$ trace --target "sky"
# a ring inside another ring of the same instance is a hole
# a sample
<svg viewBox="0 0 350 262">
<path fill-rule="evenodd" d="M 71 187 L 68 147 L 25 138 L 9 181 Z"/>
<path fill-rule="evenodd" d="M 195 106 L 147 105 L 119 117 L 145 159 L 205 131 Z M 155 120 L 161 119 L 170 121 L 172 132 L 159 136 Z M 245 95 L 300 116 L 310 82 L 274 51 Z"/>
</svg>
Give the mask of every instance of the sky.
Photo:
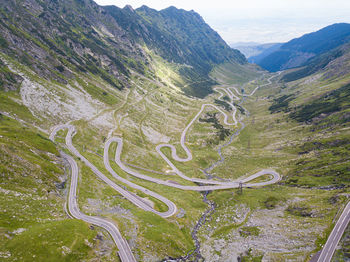
<svg viewBox="0 0 350 262">
<path fill-rule="evenodd" d="M 115 5 L 119 7 L 123 7 L 128 4 L 135 8 L 145 5 L 155 9 L 160 10 L 170 6 L 198 12 L 211 27 L 218 32 L 227 43 L 232 44 L 239 42 L 252 42 L 263 43 L 286 42 L 294 38 L 310 32 L 315 31 L 333 23 L 345 22 L 350 23 L 350 0 L 209 0 L 106 0 L 94 0 L 101 5 Z"/>
</svg>

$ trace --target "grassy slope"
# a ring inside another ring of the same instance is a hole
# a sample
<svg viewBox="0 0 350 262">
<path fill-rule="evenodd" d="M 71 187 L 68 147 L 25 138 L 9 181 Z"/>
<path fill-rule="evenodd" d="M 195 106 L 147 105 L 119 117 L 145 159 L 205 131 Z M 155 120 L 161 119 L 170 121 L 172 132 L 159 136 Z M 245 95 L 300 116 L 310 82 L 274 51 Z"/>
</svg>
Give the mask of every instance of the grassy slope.
<svg viewBox="0 0 350 262">
<path fill-rule="evenodd" d="M 292 119 L 284 112 L 271 114 L 269 110 L 273 100 L 286 94 L 292 94 L 297 98 L 291 103 L 295 106 L 302 105 L 313 98 L 342 86 L 348 81 L 346 78 L 329 81 L 324 80 L 311 82 L 304 80 L 287 86 L 281 85 L 277 88 L 266 87 L 258 91 L 254 97 L 248 98 L 244 105 L 251 113 L 250 117 L 244 120 L 246 127 L 230 146 L 224 150 L 226 160 L 224 165 L 220 165 L 213 170 L 214 174 L 226 178 L 236 178 L 246 174 L 251 174 L 264 168 L 274 168 L 283 175 L 283 181 L 279 185 L 258 189 L 249 189 L 243 190 L 243 195 L 230 191 L 220 191 L 211 193 L 209 197 L 218 204 L 217 211 L 206 229 L 202 233 L 203 241 L 209 245 L 213 245 L 214 241 L 224 238 L 227 243 L 245 241 L 235 234 L 247 223 L 252 223 L 258 214 L 269 207 L 269 199 L 273 198 L 277 201 L 276 208 L 284 210 L 285 219 L 300 221 L 294 225 L 295 232 L 304 232 L 309 227 L 302 224 L 312 225 L 323 233 L 315 231 L 309 241 L 314 242 L 314 249 L 318 250 L 325 241 L 335 215 L 346 200 L 342 195 L 348 192 L 347 188 L 335 189 L 334 186 L 348 185 L 347 155 L 349 155 L 347 143 L 343 143 L 348 135 L 347 123 L 336 121 L 339 117 L 333 115 L 328 117 L 326 123 L 334 123 L 326 128 L 317 128 L 317 125 L 306 125 Z M 229 220 L 219 225 L 217 221 L 231 215 L 228 210 L 237 205 L 243 205 L 249 208 L 250 212 L 244 222 L 236 224 Z M 307 259 L 308 253 L 299 252 L 282 253 L 256 249 L 255 254 L 265 253 L 265 258 L 274 259 L 282 258 L 301 259 Z M 284 237 L 302 240 L 296 235 L 285 233 Z M 314 187 L 322 188 L 326 186 L 334 187 L 331 191 L 318 190 Z M 339 114 L 346 114 L 347 110 L 345 107 Z M 259 240 L 259 236 L 251 236 L 252 240 Z M 309 217 L 312 211 L 319 215 Z M 324 146 L 319 147 L 311 146 L 318 143 Z M 306 154 L 301 153 L 306 146 Z M 212 237 L 205 241 L 208 234 Z M 317 86 L 326 86 L 320 90 Z M 279 223 L 284 223 L 281 217 Z"/>
<path fill-rule="evenodd" d="M 81 221 L 69 219 L 65 213 L 63 208 L 65 201 L 64 191 L 55 186 L 63 182 L 64 176 L 62 168 L 56 164 L 58 152 L 55 146 L 42 134 L 29 127 L 24 126 L 11 118 L 0 116 L 0 141 L 1 153 L 0 157 L 1 181 L 0 205 L 2 208 L 0 221 L 0 253 L 2 258 L 7 257 L 6 261 L 31 261 L 35 260 L 40 261 L 46 260 L 49 255 L 52 261 L 75 261 L 84 258 L 90 258 L 94 256 L 93 249 L 98 249 L 98 242 L 95 238 L 98 231 L 90 230 L 87 224 Z M 15 231 L 22 228 L 25 232 Z"/>
<path fill-rule="evenodd" d="M 137 224 L 136 241 L 132 246 L 141 259 L 151 255 L 161 258 L 168 256 L 180 256 L 193 248 L 190 232 L 195 222 L 207 206 L 202 202 L 200 193 L 182 191 L 160 186 L 134 178 L 126 174 L 112 163 L 112 167 L 116 170 L 119 175 L 165 196 L 176 203 L 178 207 L 185 210 L 185 217 L 173 217 L 165 220 L 138 209 L 126 201 L 114 196 L 117 194 L 109 189 L 98 189 L 105 186 L 97 182 L 93 182 L 94 178 L 89 175 L 89 170 L 83 169 L 83 177 L 90 177 L 87 184 L 83 182 L 80 187 L 80 200 L 85 212 L 107 216 L 116 221 L 128 239 L 133 239 L 129 227 Z M 122 158 L 126 162 L 156 170 L 165 171 L 169 169 L 155 152 L 155 144 L 151 142 L 149 137 L 143 132 L 143 127 L 149 127 L 169 137 L 171 143 L 178 145 L 180 135 L 184 127 L 198 111 L 203 101 L 186 97 L 176 88 L 170 88 L 135 75 L 132 80 L 134 85 L 127 97 L 128 103 L 118 107 L 114 114 L 118 124 L 113 134 L 124 138 L 124 146 Z M 73 123 L 78 127 L 78 132 L 73 141 L 80 152 L 86 149 L 85 155 L 108 176 L 113 179 L 103 168 L 102 158 L 89 152 L 96 152 L 101 155 L 103 151 L 103 138 L 108 134 L 94 128 L 84 121 L 77 121 Z M 200 172 L 194 171 L 205 166 L 199 159 L 205 159 L 211 155 L 215 158 L 216 153 L 214 147 L 204 151 L 193 146 L 191 135 L 188 140 L 195 157 L 195 161 L 178 166 L 189 176 L 200 176 Z M 177 78 L 176 70 L 160 60 L 156 60 L 156 71 L 164 83 L 172 84 Z M 118 205 L 122 208 L 129 211 L 132 218 L 126 225 L 123 221 L 123 216 L 116 213 L 112 214 L 102 211 L 105 207 Z M 141 171 L 151 176 L 174 181 L 184 184 L 193 184 L 176 177 L 166 177 Z M 91 199 L 103 199 L 103 203 L 97 205 L 101 207 L 98 211 L 91 203 Z M 155 208 L 161 210 L 165 207 L 154 199 L 147 197 L 155 203 Z M 139 192 L 132 190 L 141 197 L 145 197 Z M 211 128 L 209 123 L 202 128 Z M 111 156 L 114 155 L 112 146 Z M 183 153 L 179 147 L 179 154 Z"/>
<path fill-rule="evenodd" d="M 165 172 L 168 168 L 155 152 L 155 144 L 143 131 L 145 127 L 150 127 L 168 138 L 178 148 L 180 156 L 184 154 L 179 146 L 179 138 L 182 130 L 198 111 L 203 102 L 213 102 L 217 95 L 213 94 L 204 100 L 194 99 L 184 96 L 177 87 L 183 87 L 184 83 L 179 75 L 178 65 L 171 65 L 154 56 L 153 66 L 157 75 L 156 79 L 161 79 L 161 83 L 136 75 L 131 76 L 131 88 L 129 93 L 124 93 L 111 89 L 99 79 L 92 76 L 82 75 L 90 84 L 79 81 L 81 86 L 94 98 L 105 104 L 105 111 L 113 112 L 117 125 L 113 135 L 122 136 L 125 140 L 122 159 L 127 162 Z M 339 80 L 319 91 L 313 88 L 320 83 L 308 84 L 294 83 L 286 89 L 274 88 L 265 88 L 257 92 L 256 96 L 248 99 L 245 105 L 251 113 L 250 117 L 244 120 L 247 126 L 233 144 L 224 150 L 227 160 L 224 165 L 216 167 L 213 172 L 222 177 L 235 178 L 265 168 L 274 167 L 283 174 L 289 174 L 283 183 L 290 183 L 289 177 L 295 175 L 295 162 L 305 157 L 298 154 L 298 146 L 302 146 L 309 138 L 314 136 L 309 127 L 287 118 L 285 113 L 270 114 L 268 109 L 273 99 L 284 94 L 295 93 L 301 90 L 306 94 L 304 98 L 320 95 L 325 90 L 331 90 L 341 85 Z M 99 182 L 88 169 L 82 166 L 79 201 L 83 210 L 88 213 L 105 216 L 117 222 L 124 234 L 131 242 L 135 237 L 131 228 L 135 227 L 136 240 L 132 246 L 141 260 L 151 256 L 161 259 L 168 255 L 179 256 L 192 249 L 193 244 L 190 238 L 190 232 L 195 222 L 206 208 L 199 193 L 175 190 L 159 186 L 133 178 L 131 180 L 169 198 L 186 211 L 184 218 L 175 217 L 168 219 L 161 219 L 136 208 Z M 287 201 L 300 197 L 304 199 L 297 204 L 297 209 L 314 210 L 318 213 L 324 213 L 326 217 L 307 218 L 308 223 L 323 230 L 330 225 L 337 208 L 342 204 L 343 198 L 339 197 L 335 205 L 330 205 L 327 201 L 344 190 L 325 191 L 294 188 L 287 185 L 280 185 L 259 189 L 246 189 L 243 195 L 232 198 L 232 190 L 213 192 L 209 197 L 219 204 L 213 222 L 219 217 L 227 213 L 226 208 L 238 204 L 245 204 L 253 211 L 267 208 L 265 202 L 272 198 L 276 199 L 277 205 L 287 209 L 291 203 Z M 202 176 L 198 168 L 202 169 L 218 159 L 215 145 L 206 142 L 215 138 L 215 130 L 210 123 L 196 122 L 189 132 L 188 143 L 194 155 L 194 162 L 175 164 L 189 176 Z M 101 154 L 103 150 L 103 142 L 108 133 L 108 128 L 96 128 L 84 120 L 74 122 L 79 131 L 73 142 L 81 153 L 86 145 L 84 154 L 103 171 L 103 163 L 101 158 L 88 152 L 88 150 Z M 245 83 L 258 75 L 245 68 L 233 68 L 229 65 L 223 65 L 214 70 L 214 76 L 228 85 Z M 0 104 L 0 110 L 9 111 L 20 118 L 41 125 L 40 121 L 34 118 L 26 108 L 16 103 L 13 98 L 21 99 L 17 92 L 0 92 L 4 102 Z M 227 234 L 240 227 L 230 222 L 217 224 L 215 230 L 209 234 L 214 238 Z M 77 243 L 83 242 L 83 238 L 93 239 L 88 230 L 83 230 L 86 224 L 76 221 L 68 221 L 82 225 L 78 229 L 83 232 Z M 309 177 L 306 186 L 321 186 L 330 181 L 322 181 L 314 176 Z M 285 211 L 286 218 L 292 217 L 294 221 L 304 221 L 298 212 L 291 214 Z M 322 234 L 312 234 L 312 242 L 320 237 L 317 247 L 324 242 Z M 127 218 L 121 213 L 111 209 L 117 206 L 129 212 Z M 168 176 L 164 178 L 185 184 L 191 184 L 178 178 Z M 84 258 L 89 257 L 91 249 L 86 248 L 79 254 Z M 245 86 L 247 92 L 253 91 L 256 82 Z M 293 101 L 293 105 L 300 105 L 304 102 L 302 97 Z M 112 165 L 121 176 L 129 177 L 116 166 Z M 62 226 L 53 223 L 48 226 L 61 230 Z M 51 256 L 61 259 L 61 253 L 57 251 Z M 291 254 L 290 257 L 302 257 L 306 254 Z M 155 201 L 156 208 L 163 209 L 162 204 Z M 330 134 L 348 131 L 337 129 Z M 71 240 L 68 236 L 66 240 L 68 247 Z M 297 186 L 306 184 L 296 182 Z M 311 160 L 317 159 L 310 154 Z M 27 239 L 29 235 L 24 235 L 23 239 Z M 158 177 L 162 175 L 149 174 Z M 35 222 L 29 221 L 30 226 Z"/>
</svg>

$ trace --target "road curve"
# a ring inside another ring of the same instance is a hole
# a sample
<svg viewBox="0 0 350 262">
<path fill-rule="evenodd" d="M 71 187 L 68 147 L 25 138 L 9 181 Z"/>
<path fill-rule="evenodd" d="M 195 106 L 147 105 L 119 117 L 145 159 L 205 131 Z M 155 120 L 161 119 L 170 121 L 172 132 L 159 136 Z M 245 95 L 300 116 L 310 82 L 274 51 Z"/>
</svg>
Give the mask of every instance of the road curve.
<svg viewBox="0 0 350 262">
<path fill-rule="evenodd" d="M 112 139 L 108 139 L 105 145 L 104 150 L 104 164 L 106 168 L 113 176 L 115 178 L 125 184 L 126 184 L 131 187 L 141 191 L 146 194 L 151 196 L 161 201 L 168 206 L 168 211 L 164 212 L 160 212 L 156 210 L 152 210 L 152 212 L 160 216 L 165 218 L 169 217 L 173 215 L 177 212 L 177 208 L 175 204 L 171 201 L 164 197 L 158 194 L 143 187 L 133 183 L 124 178 L 119 176 L 112 168 L 110 165 L 109 158 L 109 149 L 112 142 L 117 141 L 118 141 L 118 138 L 110 138 Z M 128 170 L 128 174 L 129 173 L 135 172 L 134 171 L 126 166 L 120 161 L 121 162 L 117 164 L 121 167 L 123 166 L 122 170 Z"/>
<path fill-rule="evenodd" d="M 224 115 L 224 121 L 226 125 L 237 125 L 236 114 L 236 109 L 234 105 L 230 103 L 234 111 L 232 115 L 233 123 L 229 123 L 227 114 L 222 110 L 216 106 L 211 104 L 203 104 L 200 110 L 185 128 L 182 133 L 180 143 L 187 156 L 186 158 L 182 158 L 177 155 L 176 148 L 170 144 L 160 144 L 155 148 L 158 153 L 167 163 L 172 169 L 172 171 L 182 178 L 195 183 L 210 184 L 206 186 L 185 186 L 155 178 L 142 174 L 126 166 L 121 160 L 121 156 L 123 144 L 123 139 L 121 138 L 115 137 L 108 139 L 105 145 L 104 152 L 105 166 L 109 165 L 106 169 L 110 170 L 108 154 L 111 143 L 115 142 L 117 143 L 117 147 L 115 155 L 115 161 L 122 170 L 136 177 L 159 184 L 177 188 L 179 189 L 186 190 L 203 191 L 235 188 L 239 187 L 240 183 L 244 183 L 244 186 L 249 187 L 263 186 L 275 183 L 281 179 L 280 175 L 273 170 L 265 169 L 244 179 L 240 179 L 232 182 L 226 182 L 209 179 L 190 178 L 183 174 L 161 150 L 162 148 L 167 147 L 171 149 L 171 154 L 173 159 L 179 162 L 186 162 L 192 160 L 192 153 L 186 145 L 186 134 L 189 129 L 202 113 L 205 108 L 209 106 L 214 108 Z M 248 181 L 267 174 L 272 175 L 272 179 L 265 182 L 249 184 Z M 270 83 L 273 76 L 268 79 L 269 84 Z M 229 89 L 222 88 L 218 88 L 226 91 Z M 232 101 L 233 97 L 227 92 Z M 220 91 L 221 96 L 219 98 L 223 95 Z M 109 171 L 113 173 L 113 170 Z"/>
<path fill-rule="evenodd" d="M 228 96 L 231 100 L 237 100 L 237 101 L 241 99 L 238 97 L 229 89 L 221 87 L 215 87 L 214 90 L 219 93 L 220 93 L 220 96 L 216 99 L 220 100 L 224 95 L 220 90 L 224 91 Z"/>
<path fill-rule="evenodd" d="M 154 178 L 142 174 L 130 168 L 123 163 L 120 158 L 123 145 L 123 139 L 116 137 L 109 138 L 106 142 L 104 149 L 104 164 L 107 170 L 118 180 L 127 185 L 153 197 L 161 201 L 168 206 L 167 212 L 160 212 L 154 209 L 145 201 L 141 198 L 117 185 L 102 173 L 82 155 L 78 151 L 72 144 L 72 138 L 76 132 L 74 126 L 68 124 L 55 126 L 51 132 L 50 139 L 54 141 L 55 136 L 59 130 L 68 129 L 65 141 L 66 145 L 70 152 L 82 161 L 102 180 L 134 204 L 143 210 L 152 212 L 164 218 L 174 215 L 177 211 L 176 205 L 165 197 L 133 183 L 124 178 L 120 177 L 112 168 L 109 161 L 109 150 L 112 143 L 117 143 L 117 147 L 115 155 L 115 161 L 123 171 L 136 177 L 155 183 L 183 190 L 202 191 L 207 191 L 224 189 L 237 188 L 243 183 L 243 187 L 256 187 L 269 185 L 278 182 L 281 178 L 279 174 L 273 170 L 265 169 L 254 174 L 246 178 L 230 182 L 225 182 L 212 180 L 192 178 L 187 177 L 179 170 L 175 166 L 160 150 L 164 147 L 170 148 L 173 159 L 179 162 L 186 162 L 192 160 L 192 154 L 186 145 L 186 134 L 189 129 L 202 113 L 205 107 L 213 107 L 224 115 L 224 124 L 237 126 L 238 122 L 236 118 L 237 108 L 231 103 L 233 110 L 232 116 L 233 122 L 228 121 L 228 115 L 217 106 L 210 104 L 203 104 L 200 110 L 182 132 L 180 142 L 182 147 L 186 153 L 187 157 L 183 158 L 179 157 L 174 146 L 169 144 L 160 144 L 155 148 L 160 155 L 169 165 L 175 173 L 184 179 L 197 183 L 210 184 L 202 186 L 185 186 L 172 182 Z M 98 217 L 86 216 L 79 211 L 76 199 L 78 168 L 77 164 L 72 157 L 63 153 L 63 156 L 70 164 L 72 171 L 72 178 L 68 204 L 69 210 L 73 217 L 77 218 L 104 228 L 110 233 L 119 249 L 119 255 L 123 262 L 128 261 L 136 261 L 127 243 L 121 235 L 117 227 L 109 221 Z M 256 183 L 250 183 L 248 182 L 266 174 L 272 175 L 272 179 L 264 182 Z M 237 97 L 230 90 L 221 88 L 227 93 L 232 100 Z M 258 86 L 251 95 L 259 88 Z"/>
<path fill-rule="evenodd" d="M 233 86 L 226 88 L 232 93 L 231 88 L 235 90 L 235 91 L 239 96 L 243 96 L 248 97 L 253 96 L 258 89 L 265 86 L 272 84 L 271 80 L 276 77 L 280 75 L 283 72 L 281 71 L 280 71 L 276 74 L 278 75 L 273 75 L 269 78 L 267 79 L 268 83 L 264 84 L 259 86 L 259 85 L 249 94 L 241 94 L 236 87 L 231 87 Z"/>
<path fill-rule="evenodd" d="M 70 156 L 62 152 L 61 156 L 67 160 L 71 168 L 71 182 L 68 199 L 68 209 L 72 217 L 82 220 L 88 223 L 93 224 L 100 227 L 105 229 L 112 237 L 119 250 L 118 253 L 120 257 L 123 262 L 136 262 L 132 252 L 128 244 L 122 236 L 118 229 L 116 225 L 109 221 L 105 219 L 98 217 L 92 216 L 88 216 L 80 212 L 77 201 L 77 191 L 78 175 L 79 171 L 78 166 L 75 160 Z M 54 139 L 54 136 L 51 138 Z"/>
<path fill-rule="evenodd" d="M 50 136 L 51 140 L 59 130 L 68 129 L 68 132 L 66 136 L 66 145 L 70 152 L 77 157 L 87 165 L 98 177 L 131 202 L 143 210 L 152 212 L 165 218 L 171 216 L 176 213 L 176 205 L 170 201 L 160 196 L 158 198 L 156 193 L 153 193 L 152 191 L 145 189 L 126 180 L 129 185 L 142 191 L 159 199 L 160 201 L 167 200 L 163 203 L 168 206 L 168 211 L 164 212 L 160 212 L 156 210 L 152 207 L 144 200 L 140 197 L 124 189 L 116 184 L 107 177 L 101 172 L 91 163 L 82 155 L 79 152 L 72 144 L 72 138 L 75 132 L 75 127 L 71 125 L 59 125 L 54 128 Z M 120 181 L 122 178 L 118 176 Z M 113 173 L 117 176 L 115 172 Z M 108 166 L 105 167 L 108 169 Z M 110 165 L 109 168 L 111 170 Z"/>
<path fill-rule="evenodd" d="M 185 144 L 186 140 L 186 134 L 189 129 L 192 125 L 202 113 L 206 106 L 207 107 L 212 107 L 219 111 L 219 112 L 223 114 L 224 118 L 224 123 L 227 125 L 237 125 L 236 114 L 236 109 L 232 104 L 233 110 L 232 116 L 233 120 L 233 123 L 229 123 L 228 118 L 228 116 L 223 110 L 216 106 L 211 104 L 203 104 L 200 110 L 197 114 L 185 128 L 182 133 L 181 136 L 180 142 L 182 147 L 186 153 L 187 157 L 186 158 L 182 158 L 177 155 L 177 151 L 175 147 L 173 145 L 167 144 L 161 144 L 156 147 L 157 152 L 161 154 L 161 148 L 166 147 L 170 148 L 171 150 L 172 158 L 177 161 L 180 162 L 186 162 L 192 160 L 192 156 L 191 152 L 187 147 Z"/>
<path fill-rule="evenodd" d="M 176 188 L 184 190 L 201 191 L 216 190 L 222 189 L 235 188 L 239 187 L 240 182 L 244 184 L 245 187 L 255 187 L 264 186 L 275 183 L 280 180 L 280 175 L 276 172 L 272 170 L 266 169 L 258 172 L 244 179 L 239 179 L 235 181 L 229 182 L 224 182 L 212 180 L 196 179 L 186 177 L 186 181 L 187 180 L 198 183 L 207 184 L 215 184 L 210 186 L 186 186 L 155 178 L 142 174 L 130 168 L 123 163 L 120 158 L 122 152 L 123 144 L 123 138 L 114 137 L 107 140 L 104 150 L 104 158 L 105 164 L 108 170 L 110 170 L 109 159 L 108 154 L 110 146 L 113 142 L 117 142 L 117 146 L 115 156 L 115 161 L 121 169 L 129 174 L 141 179 L 149 181 L 158 184 Z M 271 180 L 264 182 L 251 184 L 247 182 L 261 176 L 268 174 L 274 176 Z M 184 176 L 176 167 L 174 167 L 177 174 L 182 174 L 181 177 Z M 147 190 L 144 193 L 148 194 L 151 191 Z"/>
<path fill-rule="evenodd" d="M 330 262 L 332 258 L 336 248 L 343 234 L 349 223 L 350 219 L 350 203 L 349 201 L 344 210 L 332 231 L 328 238 L 326 243 L 323 248 L 317 262 Z"/>
<path fill-rule="evenodd" d="M 186 186 L 168 181 L 163 180 L 148 176 L 140 173 L 130 168 L 123 163 L 120 158 L 122 151 L 123 143 L 123 139 L 116 137 L 114 137 L 106 141 L 104 152 L 105 151 L 104 159 L 109 159 L 108 153 L 110 146 L 113 142 L 117 142 L 117 147 L 115 155 L 115 161 L 121 169 L 129 174 L 141 179 L 145 180 L 161 185 L 163 185 L 183 190 L 198 191 L 205 191 L 225 189 L 236 188 L 240 186 L 242 182 L 244 187 L 256 187 L 269 185 L 278 182 L 281 178 L 279 174 L 273 170 L 265 169 L 254 174 L 246 178 L 230 182 L 224 182 L 212 180 L 194 179 L 186 177 L 189 181 L 205 184 L 212 184 L 214 185 L 202 186 Z M 265 182 L 255 183 L 248 183 L 248 182 L 257 178 L 264 175 L 272 175 L 272 179 Z M 179 172 L 182 174 L 177 168 L 174 172 Z M 148 193 L 150 191 L 144 191 L 144 193 Z"/>
</svg>

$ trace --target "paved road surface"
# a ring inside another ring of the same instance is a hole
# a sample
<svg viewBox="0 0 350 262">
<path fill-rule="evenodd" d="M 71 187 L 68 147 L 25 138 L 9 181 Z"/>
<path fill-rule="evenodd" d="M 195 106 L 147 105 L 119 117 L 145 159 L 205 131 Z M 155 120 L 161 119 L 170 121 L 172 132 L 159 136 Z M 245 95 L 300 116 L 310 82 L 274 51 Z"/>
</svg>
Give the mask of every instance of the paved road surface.
<svg viewBox="0 0 350 262">
<path fill-rule="evenodd" d="M 241 94 L 237 88 L 236 87 L 228 87 L 227 89 L 233 94 L 231 90 L 231 88 L 240 96 L 243 96 L 248 97 L 254 95 L 257 90 L 262 87 L 272 84 L 271 80 L 276 77 L 280 75 L 283 72 L 279 71 L 277 75 L 273 75 L 269 78 L 267 79 L 268 83 L 264 84 L 265 85 L 258 86 L 249 94 Z"/>
<path fill-rule="evenodd" d="M 104 150 L 104 162 L 106 167 L 110 172 L 114 172 L 111 168 L 109 164 L 109 158 L 108 154 L 110 146 L 113 142 L 117 143 L 116 153 L 115 156 L 115 161 L 121 169 L 129 174 L 139 178 L 145 180 L 155 183 L 184 190 L 201 191 L 215 190 L 233 188 L 238 188 L 240 182 L 245 183 L 244 186 L 247 187 L 253 187 L 264 186 L 275 183 L 280 180 L 280 175 L 276 172 L 272 170 L 267 169 L 261 171 L 246 178 L 230 182 L 225 182 L 212 180 L 185 178 L 193 182 L 199 182 L 205 184 L 215 184 L 210 186 L 186 186 L 155 178 L 142 174 L 137 171 L 130 168 L 123 163 L 120 158 L 122 152 L 123 144 L 123 139 L 116 137 L 114 137 L 107 140 Z M 268 174 L 274 177 L 270 180 L 265 182 L 250 184 L 248 182 L 258 177 L 262 176 Z M 174 165 L 173 170 L 178 174 L 182 174 L 181 177 L 184 176 Z M 145 193 L 149 193 L 147 191 L 143 191 Z M 118 177 L 115 178 L 119 179 Z"/>
<path fill-rule="evenodd" d="M 224 121 L 225 125 L 237 125 L 236 115 L 237 109 L 232 105 L 234 109 L 232 114 L 233 122 L 234 123 L 230 123 L 228 120 L 228 116 L 223 110 L 216 106 L 211 104 L 203 104 L 200 110 L 197 114 L 185 128 L 182 133 L 181 136 L 180 142 L 182 147 L 185 151 L 187 155 L 187 157 L 186 158 L 182 158 L 177 155 L 177 153 L 176 149 L 173 145 L 167 144 L 162 144 L 158 145 L 156 149 L 158 153 L 160 153 L 160 149 L 164 147 L 167 147 L 171 149 L 172 158 L 177 161 L 180 162 L 186 162 L 192 160 L 192 155 L 190 151 L 185 144 L 186 140 L 186 134 L 189 129 L 202 113 L 206 106 L 207 107 L 212 107 L 214 108 L 224 115 Z"/>
<path fill-rule="evenodd" d="M 350 219 L 350 201 L 345 208 L 343 212 L 332 231 L 324 247 L 323 248 L 321 253 L 317 261 L 320 262 L 330 262 L 337 246 L 346 228 L 349 223 Z"/>
<path fill-rule="evenodd" d="M 51 141 L 59 130 L 68 129 L 68 132 L 66 136 L 66 145 L 71 153 L 73 154 L 87 165 L 100 179 L 106 183 L 123 196 L 137 206 L 145 210 L 145 211 L 149 211 L 166 218 L 175 214 L 176 212 L 176 205 L 170 201 L 161 196 L 149 190 L 145 189 L 140 186 L 134 184 L 120 177 L 116 178 L 121 181 L 122 180 L 132 187 L 136 188 L 144 192 L 157 198 L 161 201 L 165 200 L 167 201 L 163 203 L 168 206 L 168 211 L 164 212 L 160 212 L 156 210 L 152 207 L 146 201 L 134 194 L 124 189 L 116 184 L 108 178 L 83 156 L 78 151 L 72 144 L 72 137 L 75 132 L 75 127 L 71 125 L 59 125 L 54 128 L 50 136 Z M 106 166 L 107 169 L 111 170 L 110 166 Z"/>
<path fill-rule="evenodd" d="M 115 224 L 109 221 L 99 217 L 88 216 L 80 212 L 77 202 L 77 194 L 76 196 L 77 191 L 78 175 L 79 171 L 78 166 L 75 160 L 70 156 L 62 152 L 62 156 L 67 160 L 70 165 L 71 169 L 71 182 L 68 200 L 68 209 L 70 213 L 73 217 L 98 226 L 105 229 L 111 235 L 119 250 L 119 256 L 123 262 L 136 262 L 136 259 L 134 257 L 128 244 L 122 236 Z"/>
<path fill-rule="evenodd" d="M 135 194 L 128 191 L 119 186 L 109 179 L 84 157 L 78 151 L 72 144 L 72 138 L 76 132 L 74 126 L 67 124 L 54 127 L 50 137 L 53 142 L 58 130 L 68 129 L 65 142 L 70 152 L 82 161 L 102 180 L 134 204 L 144 210 L 152 212 L 162 217 L 166 218 L 173 215 L 177 212 L 177 208 L 175 204 L 166 198 L 158 194 L 133 183 L 124 178 L 119 176 L 110 166 L 109 151 L 110 145 L 116 141 L 117 147 L 115 157 L 115 161 L 120 167 L 124 171 L 136 177 L 159 184 L 184 190 L 205 191 L 235 188 L 239 187 L 241 182 L 246 187 L 255 187 L 269 185 L 275 183 L 280 180 L 280 175 L 273 170 L 265 169 L 244 179 L 229 182 L 192 178 L 188 177 L 176 168 L 174 164 L 161 152 L 161 148 L 168 147 L 171 149 L 172 158 L 179 162 L 184 162 L 192 160 L 192 156 L 191 152 L 186 145 L 186 133 L 202 113 L 205 107 L 213 107 L 224 115 L 224 123 L 227 125 L 237 125 L 237 121 L 236 116 L 237 110 L 233 103 L 230 103 L 233 109 L 232 117 L 233 123 L 228 122 L 229 117 L 225 112 L 215 105 L 209 104 L 203 104 L 199 112 L 186 127 L 182 133 L 180 142 L 182 147 L 187 154 L 187 158 L 182 158 L 177 155 L 175 146 L 168 144 L 157 145 L 156 149 L 162 158 L 166 161 L 176 174 L 185 179 L 194 182 L 211 185 L 199 186 L 185 186 L 144 175 L 134 170 L 127 166 L 121 161 L 120 156 L 122 151 L 123 141 L 121 138 L 113 137 L 108 139 L 104 148 L 104 164 L 106 168 L 116 179 L 132 188 L 139 190 L 161 201 L 168 206 L 168 210 L 164 212 L 157 211 L 141 198 Z M 126 261 L 136 261 L 127 243 L 122 237 L 117 227 L 111 222 L 102 218 L 84 215 L 79 211 L 76 199 L 76 192 L 78 177 L 78 167 L 73 158 L 63 153 L 64 158 L 70 163 L 72 171 L 72 180 L 70 190 L 68 206 L 71 214 L 74 217 L 99 226 L 107 230 L 113 238 L 119 249 L 119 254 L 123 262 Z M 249 181 L 267 174 L 273 175 L 269 181 L 257 183 L 248 183 Z M 228 87 L 227 89 L 220 88 L 227 93 L 232 100 L 238 97 L 231 92 Z M 249 95 L 253 95 L 258 87 Z M 269 84 L 272 78 L 268 78 Z"/>
<path fill-rule="evenodd" d="M 226 182 L 188 177 L 179 170 L 176 167 L 165 154 L 163 154 L 161 150 L 163 147 L 167 147 L 171 149 L 172 158 L 179 162 L 186 162 L 192 160 L 192 153 L 186 145 L 186 135 L 189 129 L 202 113 L 205 108 L 209 106 L 214 108 L 224 115 L 224 121 L 226 125 L 237 125 L 236 114 L 236 108 L 232 103 L 231 105 L 234 110 L 232 115 L 233 123 L 229 123 L 227 114 L 222 110 L 216 106 L 211 104 L 203 104 L 200 110 L 197 114 L 185 128 L 182 133 L 180 143 L 187 156 L 186 158 L 182 158 L 177 155 L 176 149 L 173 145 L 167 144 L 160 144 L 155 148 L 158 153 L 167 163 L 172 169 L 172 171 L 184 179 L 192 182 L 206 184 L 212 184 L 209 186 L 185 186 L 158 179 L 144 175 L 128 167 L 122 162 L 120 157 L 122 152 L 123 142 L 122 138 L 115 137 L 108 139 L 105 145 L 104 156 L 105 166 L 109 165 L 108 160 L 109 159 L 108 154 L 109 148 L 112 142 L 117 142 L 117 147 L 115 156 L 115 160 L 121 169 L 130 174 L 139 178 L 150 181 L 155 183 L 186 190 L 202 191 L 235 188 L 239 187 L 240 182 L 245 183 L 244 186 L 247 187 L 263 186 L 275 183 L 280 180 L 280 175 L 273 170 L 265 169 L 252 175 L 247 178 L 230 182 Z M 274 177 L 270 180 L 262 183 L 249 184 L 248 182 L 260 176 L 267 175 L 265 174 L 270 174 Z M 228 88 L 218 88 L 227 92 L 227 93 L 233 100 Z M 271 84 L 271 80 L 275 75 L 268 78 L 268 83 L 263 86 Z M 250 94 L 250 95 L 254 94 L 257 88 Z M 107 170 L 111 170 L 109 166 Z M 220 98 L 222 97 L 222 93 L 221 94 Z"/>
<path fill-rule="evenodd" d="M 239 100 L 241 99 L 234 94 L 233 93 L 230 89 L 221 87 L 217 87 L 213 89 L 217 92 L 220 93 L 220 96 L 216 99 L 220 100 L 221 100 L 221 99 L 225 94 L 222 93 L 221 90 L 225 92 L 232 101 L 235 100 Z"/>
</svg>

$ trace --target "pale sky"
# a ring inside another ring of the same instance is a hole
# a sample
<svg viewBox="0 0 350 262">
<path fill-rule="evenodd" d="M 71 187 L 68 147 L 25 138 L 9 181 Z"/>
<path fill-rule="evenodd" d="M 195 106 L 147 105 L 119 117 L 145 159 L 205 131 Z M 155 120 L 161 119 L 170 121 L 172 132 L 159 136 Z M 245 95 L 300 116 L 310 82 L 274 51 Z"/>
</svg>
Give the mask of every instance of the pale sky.
<svg viewBox="0 0 350 262">
<path fill-rule="evenodd" d="M 257 42 L 261 43 L 276 42 L 285 42 L 291 39 L 322 28 L 333 23 L 344 22 L 350 23 L 350 0 L 210 0 L 212 1 L 204 0 L 94 0 L 101 5 L 115 5 L 119 7 L 123 7 L 128 4 L 135 8 L 145 5 L 158 10 L 164 9 L 169 6 L 173 6 L 187 10 L 193 10 L 199 13 L 210 26 L 214 29 L 222 36 L 224 40 L 230 44 L 238 42 Z"/>
</svg>

